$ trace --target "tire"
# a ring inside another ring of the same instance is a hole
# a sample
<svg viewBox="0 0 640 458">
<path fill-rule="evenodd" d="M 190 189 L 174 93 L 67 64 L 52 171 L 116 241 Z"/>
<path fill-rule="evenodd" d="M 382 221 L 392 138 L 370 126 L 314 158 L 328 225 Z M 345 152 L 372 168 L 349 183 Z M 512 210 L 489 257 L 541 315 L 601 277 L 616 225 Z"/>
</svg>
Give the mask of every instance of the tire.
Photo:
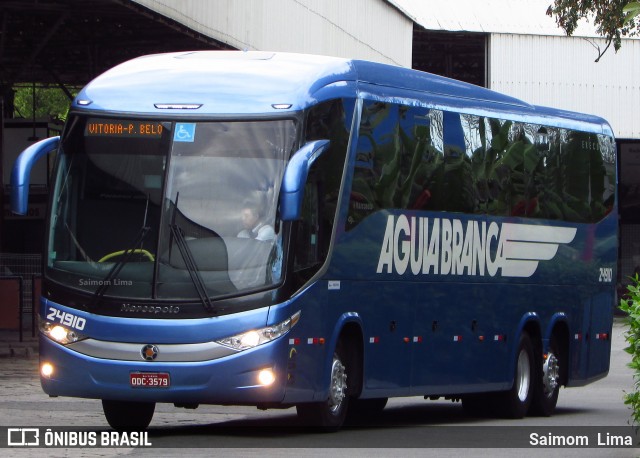
<svg viewBox="0 0 640 458">
<path fill-rule="evenodd" d="M 141 431 L 146 429 L 152 420 L 155 408 L 155 403 L 137 402 L 122 401 L 102 400 L 103 411 L 107 421 L 112 428 L 118 431 Z"/>
<path fill-rule="evenodd" d="M 349 423 L 366 421 L 380 414 L 385 407 L 388 401 L 388 398 L 373 398 L 369 399 L 349 399 L 349 407 L 347 415 L 347 420 Z"/>
<path fill-rule="evenodd" d="M 558 344 L 556 337 L 552 335 L 546 357 L 539 356 L 538 360 L 540 364 L 537 369 L 538 373 L 534 386 L 533 398 L 529 413 L 538 416 L 551 416 L 556 408 L 562 377 L 563 357 Z"/>
<path fill-rule="evenodd" d="M 495 393 L 481 393 L 479 394 L 471 394 L 462 396 L 462 405 L 464 412 L 468 415 L 476 417 L 484 417 L 492 414 L 492 401 L 494 401 Z"/>
<path fill-rule="evenodd" d="M 530 338 L 527 333 L 522 333 L 519 340 L 518 349 L 516 353 L 516 360 L 513 386 L 510 390 L 499 394 L 496 407 L 499 415 L 508 418 L 518 419 L 523 418 L 528 411 L 533 399 L 534 381 L 537 380 L 536 375 L 536 366 L 533 348 Z"/>
<path fill-rule="evenodd" d="M 296 406 L 298 417 L 307 425 L 318 429 L 324 432 L 333 432 L 339 430 L 343 425 L 345 421 L 349 402 L 349 380 L 347 376 L 347 367 L 344 365 L 347 360 L 346 355 L 340 343 L 334 353 L 331 369 L 329 393 L 328 399 L 323 402 L 300 404 Z"/>
</svg>

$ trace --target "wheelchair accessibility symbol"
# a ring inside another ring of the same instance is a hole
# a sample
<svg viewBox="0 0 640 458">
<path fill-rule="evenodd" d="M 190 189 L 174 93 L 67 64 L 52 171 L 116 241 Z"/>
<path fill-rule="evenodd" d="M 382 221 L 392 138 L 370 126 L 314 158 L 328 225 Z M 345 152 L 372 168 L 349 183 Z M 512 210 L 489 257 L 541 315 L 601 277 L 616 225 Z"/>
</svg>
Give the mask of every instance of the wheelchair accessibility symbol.
<svg viewBox="0 0 640 458">
<path fill-rule="evenodd" d="M 195 137 L 195 133 L 196 123 L 177 123 L 174 134 L 174 141 L 179 142 L 194 142 Z"/>
</svg>

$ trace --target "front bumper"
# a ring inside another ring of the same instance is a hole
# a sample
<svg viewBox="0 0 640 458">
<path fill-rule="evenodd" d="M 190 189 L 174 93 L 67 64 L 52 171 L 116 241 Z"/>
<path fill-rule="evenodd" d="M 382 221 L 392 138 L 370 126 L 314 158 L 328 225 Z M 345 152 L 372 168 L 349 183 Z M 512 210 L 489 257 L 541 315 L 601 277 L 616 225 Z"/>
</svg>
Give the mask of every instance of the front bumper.
<svg viewBox="0 0 640 458">
<path fill-rule="evenodd" d="M 287 374 L 286 374 L 287 339 L 279 339 L 264 345 L 213 360 L 190 362 L 128 361 L 98 358 L 79 353 L 41 336 L 40 341 L 40 362 L 53 365 L 53 373 L 47 377 L 41 375 L 42 388 L 48 395 L 103 399 L 179 403 L 255 405 L 280 403 L 284 398 Z M 168 373 L 170 377 L 170 387 L 131 387 L 130 374 L 135 372 L 151 372 Z M 267 386 L 261 385 L 258 378 L 259 371 L 270 367 L 276 376 L 275 382 Z"/>
</svg>

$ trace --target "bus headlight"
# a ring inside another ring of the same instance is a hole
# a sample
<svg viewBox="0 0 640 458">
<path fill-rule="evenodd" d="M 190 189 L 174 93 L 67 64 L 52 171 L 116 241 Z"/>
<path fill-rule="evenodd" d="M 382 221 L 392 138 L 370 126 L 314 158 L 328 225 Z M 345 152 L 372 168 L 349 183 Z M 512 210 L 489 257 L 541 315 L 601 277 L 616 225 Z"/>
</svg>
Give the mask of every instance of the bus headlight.
<svg viewBox="0 0 640 458">
<path fill-rule="evenodd" d="M 88 338 L 80 333 L 64 326 L 46 321 L 42 321 L 40 324 L 40 331 L 46 336 L 52 340 L 63 345 L 67 345 Z"/>
<path fill-rule="evenodd" d="M 269 342 L 287 334 L 291 328 L 295 326 L 299 320 L 302 311 L 295 312 L 295 314 L 278 324 L 255 330 L 252 330 L 216 341 L 216 343 L 220 344 L 238 351 L 246 350 Z"/>
</svg>

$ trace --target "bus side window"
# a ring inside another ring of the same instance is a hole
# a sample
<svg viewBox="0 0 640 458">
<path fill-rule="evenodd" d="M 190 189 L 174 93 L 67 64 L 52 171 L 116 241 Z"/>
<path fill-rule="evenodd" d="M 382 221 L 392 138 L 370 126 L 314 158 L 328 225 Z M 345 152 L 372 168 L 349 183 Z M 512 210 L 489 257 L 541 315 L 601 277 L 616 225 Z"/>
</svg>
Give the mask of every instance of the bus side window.
<svg viewBox="0 0 640 458">
<path fill-rule="evenodd" d="M 442 133 L 441 124 L 442 112 L 426 108 L 400 105 L 375 101 L 365 101 L 360 126 L 350 198 L 349 211 L 346 229 L 350 230 L 379 209 L 428 209 L 433 203 L 434 188 L 433 184 L 443 169 L 441 140 L 438 147 L 438 131 Z M 439 127 L 434 127 L 434 116 Z"/>
<path fill-rule="evenodd" d="M 343 171 L 345 163 L 351 118 L 354 108 L 354 102 L 338 99 L 324 102 L 311 108 L 307 115 L 304 141 L 327 139 L 331 142 L 329 149 L 315 161 L 309 172 L 304 194 L 301 219 L 295 223 L 296 231 L 292 239 L 295 251 L 294 262 L 294 270 L 299 278 L 303 282 L 309 279 L 320 269 L 328 254 L 332 231 L 334 226 Z"/>
</svg>

